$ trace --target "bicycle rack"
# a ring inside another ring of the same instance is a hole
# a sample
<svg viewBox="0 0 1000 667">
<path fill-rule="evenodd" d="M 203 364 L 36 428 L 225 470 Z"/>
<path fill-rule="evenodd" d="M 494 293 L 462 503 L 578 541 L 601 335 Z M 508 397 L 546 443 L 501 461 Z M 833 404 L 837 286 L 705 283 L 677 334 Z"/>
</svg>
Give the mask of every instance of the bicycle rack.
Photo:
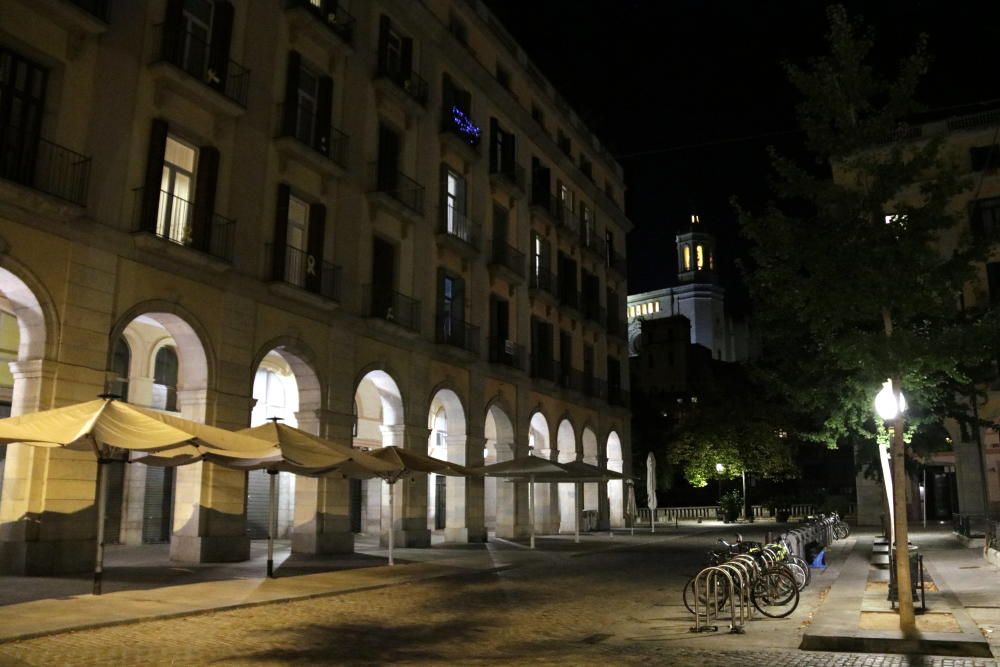
<svg viewBox="0 0 1000 667">
<path fill-rule="evenodd" d="M 718 587 L 721 582 L 725 581 L 730 591 L 734 591 L 734 583 L 729 571 L 719 566 L 711 566 L 702 570 L 696 577 L 694 585 L 695 621 L 695 626 L 690 629 L 691 632 L 718 632 L 718 625 L 709 625 L 713 615 L 710 600 L 718 601 Z M 705 624 L 701 624 L 700 599 L 698 595 L 699 585 L 704 581 L 705 599 Z M 731 618 L 730 628 L 733 632 L 736 617 L 734 595 L 730 594 L 729 599 Z M 719 610 L 717 607 L 715 613 L 715 621 L 719 620 Z"/>
</svg>

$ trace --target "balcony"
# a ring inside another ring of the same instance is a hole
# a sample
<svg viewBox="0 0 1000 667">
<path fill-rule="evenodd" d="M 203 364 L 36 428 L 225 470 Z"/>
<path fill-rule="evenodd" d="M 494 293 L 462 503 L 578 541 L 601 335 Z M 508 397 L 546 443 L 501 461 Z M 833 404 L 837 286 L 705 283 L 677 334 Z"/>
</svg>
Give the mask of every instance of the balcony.
<svg viewBox="0 0 1000 667">
<path fill-rule="evenodd" d="M 489 361 L 492 363 L 503 365 L 516 370 L 523 370 L 525 351 L 523 346 L 503 337 L 490 337 L 489 342 Z"/>
<path fill-rule="evenodd" d="M 453 106 L 449 109 L 443 110 L 441 126 L 441 132 L 444 143 L 452 149 L 456 154 L 467 162 L 472 162 L 480 156 L 479 146 L 481 141 L 482 131 L 480 127 L 476 125 L 468 114 L 457 106 Z"/>
<path fill-rule="evenodd" d="M 227 268 L 232 262 L 236 225 L 234 220 L 212 213 L 208 229 L 203 232 L 196 229 L 195 218 L 196 204 L 166 191 L 159 191 L 154 199 L 146 199 L 144 188 L 135 188 L 134 193 L 133 218 L 133 230 L 140 233 L 136 238 L 136 244 L 144 249 L 164 253 L 187 263 L 219 269 Z M 179 252 L 174 252 L 173 247 L 187 249 Z"/>
<path fill-rule="evenodd" d="M 530 205 L 532 213 L 543 217 L 556 226 L 560 225 L 561 221 L 562 208 L 558 200 L 554 194 L 535 191 L 532 195 Z"/>
<path fill-rule="evenodd" d="M 548 301 L 553 304 L 557 304 L 556 293 L 556 276 L 549 271 L 534 269 L 529 272 L 529 289 L 532 297 L 540 297 Z"/>
<path fill-rule="evenodd" d="M 525 255 L 502 239 L 497 238 L 492 240 L 489 262 L 489 267 L 492 272 L 502 277 L 512 284 L 518 284 L 523 283 L 525 276 Z"/>
<path fill-rule="evenodd" d="M 416 222 L 422 219 L 424 211 L 424 197 L 425 189 L 417 182 L 383 163 L 373 162 L 369 164 L 369 181 L 370 185 L 369 198 L 383 205 L 408 221 Z"/>
<path fill-rule="evenodd" d="M 249 82 L 249 70 L 227 57 L 215 58 L 209 43 L 180 27 L 162 23 L 154 26 L 154 58 L 151 68 L 158 80 L 176 92 L 189 98 L 196 104 L 209 107 L 212 111 L 233 117 L 241 116 L 245 111 Z"/>
<path fill-rule="evenodd" d="M 462 349 L 476 356 L 479 356 L 479 345 L 480 331 L 478 327 L 452 317 L 446 314 L 439 314 L 436 320 L 435 333 L 436 343 L 450 345 Z"/>
<path fill-rule="evenodd" d="M 13 127 L 0 128 L 0 178 L 10 181 L 80 206 L 86 206 L 91 165 L 91 158 L 44 139 L 33 137 Z"/>
<path fill-rule="evenodd" d="M 607 253 L 606 242 L 596 234 L 593 228 L 589 228 L 585 225 L 580 225 L 580 244 L 583 249 L 591 253 L 593 257 L 602 261 L 606 261 Z"/>
<path fill-rule="evenodd" d="M 562 308 L 569 309 L 576 311 L 580 311 L 580 292 L 569 287 L 560 286 L 558 293 L 559 304 Z"/>
<path fill-rule="evenodd" d="M 556 375 L 557 365 L 553 359 L 548 356 L 538 355 L 533 353 L 530 358 L 530 374 L 532 378 L 556 382 Z"/>
<path fill-rule="evenodd" d="M 266 254 L 270 261 L 267 274 L 270 282 L 293 287 L 298 291 L 303 291 L 332 302 L 339 302 L 341 286 L 341 267 L 322 260 L 318 261 L 314 256 L 303 250 L 285 245 L 283 257 L 275 257 L 273 244 L 265 244 Z"/>
<path fill-rule="evenodd" d="M 560 362 L 558 365 L 557 382 L 561 388 L 576 391 L 583 391 L 583 376 L 582 371 L 573 368 L 568 364 L 564 364 Z"/>
<path fill-rule="evenodd" d="M 509 164 L 491 164 L 489 173 L 491 186 L 494 190 L 503 190 L 513 197 L 520 198 L 525 193 L 525 170 L 522 165 L 515 163 Z"/>
<path fill-rule="evenodd" d="M 569 239 L 573 241 L 577 241 L 580 235 L 580 220 L 574 215 L 572 210 L 560 201 L 556 201 L 554 205 L 554 214 L 557 225 L 557 233 L 560 238 Z"/>
<path fill-rule="evenodd" d="M 428 84 L 420 75 L 413 71 L 404 71 L 397 66 L 384 62 L 384 58 L 380 57 L 380 61 L 376 71 L 375 84 L 379 91 L 394 98 L 407 108 L 410 112 L 418 114 L 423 112 L 426 106 L 428 97 Z"/>
<path fill-rule="evenodd" d="M 592 398 L 603 398 L 606 392 L 605 387 L 605 383 L 601 380 L 585 373 L 582 376 L 582 393 L 586 396 Z"/>
<path fill-rule="evenodd" d="M 410 331 L 419 332 L 420 326 L 420 301 L 397 292 L 387 287 L 379 285 L 366 285 L 363 287 L 364 311 L 365 317 L 387 321 Z"/>
<path fill-rule="evenodd" d="M 301 108 L 292 110 L 286 117 L 286 109 L 284 105 L 278 105 L 278 117 L 281 121 L 275 145 L 283 159 L 294 159 L 307 165 L 324 178 L 342 178 L 346 173 L 348 141 L 348 135 L 331 125 L 327 125 L 321 130 L 314 114 Z"/>
<path fill-rule="evenodd" d="M 614 271 L 621 277 L 624 278 L 627 276 L 626 263 L 624 257 L 619 254 L 612 248 L 607 248 L 607 266 Z"/>
<path fill-rule="evenodd" d="M 319 7 L 312 0 L 286 0 L 286 11 L 292 31 L 300 31 L 328 49 L 350 49 L 354 41 L 355 18 L 342 7 L 337 6 L 335 1 L 321 0 Z"/>
<path fill-rule="evenodd" d="M 462 257 L 470 258 L 479 253 L 479 225 L 473 221 L 466 215 L 455 209 L 448 207 L 440 209 L 437 239 L 439 245 L 448 247 Z"/>
</svg>

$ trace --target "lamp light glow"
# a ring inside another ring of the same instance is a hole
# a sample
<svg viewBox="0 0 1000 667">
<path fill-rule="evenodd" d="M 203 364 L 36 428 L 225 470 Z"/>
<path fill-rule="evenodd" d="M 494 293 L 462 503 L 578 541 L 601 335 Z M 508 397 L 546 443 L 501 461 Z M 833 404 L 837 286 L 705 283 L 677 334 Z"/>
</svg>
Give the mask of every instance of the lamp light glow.
<svg viewBox="0 0 1000 667">
<path fill-rule="evenodd" d="M 895 418 L 897 415 L 906 411 L 907 405 L 903 395 L 900 391 L 898 404 L 894 395 L 891 380 L 887 380 L 875 398 L 875 410 L 879 417 L 887 421 Z"/>
<path fill-rule="evenodd" d="M 720 463 L 715 463 L 715 468 L 717 473 L 722 473 L 724 470 L 724 465 Z"/>
</svg>

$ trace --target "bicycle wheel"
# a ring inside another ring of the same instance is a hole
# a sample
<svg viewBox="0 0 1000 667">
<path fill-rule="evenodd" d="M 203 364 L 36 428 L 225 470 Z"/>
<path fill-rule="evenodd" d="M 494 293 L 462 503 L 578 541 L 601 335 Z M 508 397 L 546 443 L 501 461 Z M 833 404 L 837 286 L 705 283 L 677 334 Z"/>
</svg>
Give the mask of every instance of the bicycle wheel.
<svg viewBox="0 0 1000 667">
<path fill-rule="evenodd" d="M 685 585 L 683 596 L 684 605 L 691 614 L 699 614 L 704 616 L 706 609 L 713 615 L 717 614 L 719 610 L 724 608 L 729 599 L 728 582 L 718 574 L 714 575 L 715 582 L 714 597 L 712 593 L 712 583 L 708 584 L 708 594 L 702 587 L 696 594 L 695 587 L 695 577 L 690 578 Z M 694 604 L 697 599 L 697 612 Z M 703 587 L 705 586 L 705 578 L 703 578 Z"/>
<path fill-rule="evenodd" d="M 840 522 L 834 525 L 834 535 L 836 539 L 846 539 L 849 535 L 850 531 L 849 526 L 846 522 Z"/>
<path fill-rule="evenodd" d="M 791 553 L 788 558 L 790 563 L 791 562 L 802 568 L 805 574 L 805 585 L 808 586 L 811 582 L 811 568 L 808 562 L 804 559 Z"/>
<path fill-rule="evenodd" d="M 792 575 L 786 570 L 782 568 L 773 568 L 761 574 L 755 581 L 751 590 L 751 600 L 755 608 L 764 615 L 773 618 L 784 618 L 796 610 L 799 600 L 799 590 Z"/>
<path fill-rule="evenodd" d="M 780 565 L 792 575 L 797 587 L 800 592 L 807 586 L 806 577 L 806 572 L 798 563 L 794 563 L 790 561 L 786 561 Z"/>
</svg>

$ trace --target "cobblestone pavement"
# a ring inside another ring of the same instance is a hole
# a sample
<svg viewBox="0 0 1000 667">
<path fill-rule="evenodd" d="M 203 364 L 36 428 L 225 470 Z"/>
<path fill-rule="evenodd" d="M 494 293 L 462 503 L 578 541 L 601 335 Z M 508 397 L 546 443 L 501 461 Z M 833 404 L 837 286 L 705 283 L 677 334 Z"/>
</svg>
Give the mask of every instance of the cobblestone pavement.
<svg viewBox="0 0 1000 667">
<path fill-rule="evenodd" d="M 228 665 L 421 663 L 426 664 L 652 664 L 732 667 L 742 665 L 838 667 L 997 667 L 993 660 L 799 652 L 794 649 L 822 593 L 822 581 L 790 619 L 753 621 L 744 635 L 692 635 L 686 631 L 691 621 L 678 600 L 681 587 L 716 536 L 701 534 L 573 557 L 554 553 L 541 562 L 497 573 L 430 581 L 344 595 L 71 633 L 0 645 L 0 665 Z"/>
</svg>

